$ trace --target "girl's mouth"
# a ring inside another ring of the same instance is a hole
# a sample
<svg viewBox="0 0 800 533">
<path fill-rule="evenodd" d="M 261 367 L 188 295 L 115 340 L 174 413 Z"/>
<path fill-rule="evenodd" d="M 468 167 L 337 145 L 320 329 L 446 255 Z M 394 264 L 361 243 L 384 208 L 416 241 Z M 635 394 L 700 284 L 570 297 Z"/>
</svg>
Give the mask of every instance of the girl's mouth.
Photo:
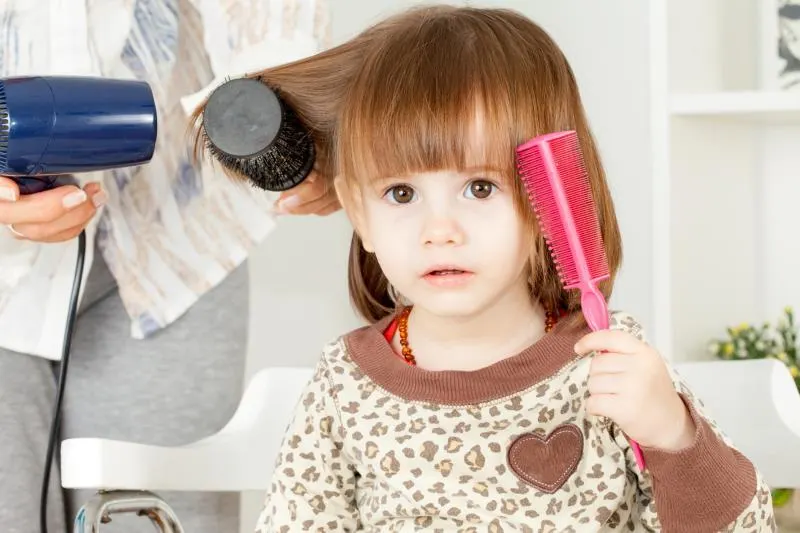
<svg viewBox="0 0 800 533">
<path fill-rule="evenodd" d="M 425 281 L 434 286 L 441 287 L 448 287 L 459 286 L 465 284 L 474 276 L 473 272 L 456 267 L 445 266 L 447 267 L 436 267 L 427 271 L 423 277 Z"/>
</svg>

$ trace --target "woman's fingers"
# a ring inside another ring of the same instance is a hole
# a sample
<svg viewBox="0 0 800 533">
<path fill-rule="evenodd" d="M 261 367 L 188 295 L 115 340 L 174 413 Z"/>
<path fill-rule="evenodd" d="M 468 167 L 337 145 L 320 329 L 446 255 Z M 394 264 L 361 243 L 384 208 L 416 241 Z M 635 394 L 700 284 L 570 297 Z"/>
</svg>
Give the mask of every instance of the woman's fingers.
<svg viewBox="0 0 800 533">
<path fill-rule="evenodd" d="M 71 187 L 61 187 L 73 189 L 69 191 L 60 191 L 59 195 L 40 196 L 54 191 L 46 191 L 29 196 L 39 196 L 34 205 L 33 201 L 13 213 L 21 218 L 10 217 L 9 220 L 24 220 L 20 222 L 10 222 L 17 237 L 38 242 L 59 242 L 73 238 L 83 229 L 87 226 L 96 213 L 98 208 L 105 203 L 106 197 L 99 184 L 95 183 L 90 183 L 82 190 Z M 41 205 L 43 211 L 31 216 L 29 209 Z M 27 196 L 23 196 L 17 203 L 23 202 Z M 74 206 L 69 202 L 80 202 Z M 82 194 L 75 194 L 76 189 Z M 32 222 L 24 221 L 33 218 Z M 52 214 L 58 215 L 51 219 Z"/>
<path fill-rule="evenodd" d="M 78 236 L 85 228 L 87 224 L 84 223 L 54 234 L 49 235 L 37 241 L 43 243 L 57 243 L 71 240 Z"/>
<path fill-rule="evenodd" d="M 16 182 L 8 177 L 0 176 L 0 202 L 14 202 L 20 197 L 19 188 Z"/>
<path fill-rule="evenodd" d="M 319 216 L 326 216 L 335 212 L 339 210 L 341 206 L 337 198 L 335 196 L 329 203 L 318 210 L 315 214 Z"/>
<path fill-rule="evenodd" d="M 0 201 L 0 224 L 42 224 L 52 222 L 69 212 L 88 202 L 88 195 L 85 191 L 70 185 L 27 195 L 21 195 L 14 201 Z"/>
<path fill-rule="evenodd" d="M 281 194 L 276 205 L 278 213 L 298 215 L 314 214 L 321 215 L 327 215 L 339 209 L 339 203 L 334 188 L 320 175 L 316 172 L 312 172 L 307 179 L 297 186 Z"/>
</svg>

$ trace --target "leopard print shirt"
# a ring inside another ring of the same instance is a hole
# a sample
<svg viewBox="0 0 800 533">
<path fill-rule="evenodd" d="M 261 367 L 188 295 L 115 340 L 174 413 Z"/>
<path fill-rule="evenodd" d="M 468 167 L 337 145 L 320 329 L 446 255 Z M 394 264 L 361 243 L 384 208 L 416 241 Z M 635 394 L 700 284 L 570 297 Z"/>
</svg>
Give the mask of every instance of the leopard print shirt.
<svg viewBox="0 0 800 533">
<path fill-rule="evenodd" d="M 585 414 L 589 358 L 575 355 L 573 344 L 589 330 L 565 319 L 529 349 L 492 366 L 472 372 L 429 372 L 403 363 L 382 335 L 392 316 L 378 324 L 358 329 L 327 346 L 301 399 L 282 446 L 257 529 L 258 533 L 304 531 L 354 531 L 563 532 L 654 531 L 677 532 L 754 532 L 775 531 L 770 491 L 751 463 L 733 448 L 675 373 L 674 382 L 698 428 L 693 446 L 678 453 L 645 448 L 646 471 L 639 470 L 627 439 L 613 422 Z M 613 313 L 611 327 L 644 338 L 639 324 L 628 314 Z"/>
</svg>

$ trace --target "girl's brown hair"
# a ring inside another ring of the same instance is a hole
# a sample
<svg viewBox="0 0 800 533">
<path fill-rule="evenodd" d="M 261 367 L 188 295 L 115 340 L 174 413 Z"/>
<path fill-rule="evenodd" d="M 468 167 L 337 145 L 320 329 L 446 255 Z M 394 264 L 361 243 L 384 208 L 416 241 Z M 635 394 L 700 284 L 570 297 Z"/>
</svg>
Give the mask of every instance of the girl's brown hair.
<svg viewBox="0 0 800 533">
<path fill-rule="evenodd" d="M 575 77 L 562 51 L 541 27 L 512 10 L 445 6 L 431 6 L 412 9 L 380 22 L 344 44 L 308 58 L 257 73 L 256 77 L 280 90 L 312 132 L 319 150 L 317 170 L 330 181 L 339 174 L 357 191 L 359 185 L 371 179 L 439 169 L 464 169 L 475 164 L 476 127 L 484 166 L 498 168 L 515 188 L 516 204 L 529 229 L 531 240 L 530 276 L 533 296 L 547 308 L 574 311 L 580 309 L 580 295 L 564 291 L 515 169 L 515 147 L 535 136 L 553 131 L 574 130 L 578 133 L 600 221 L 611 277 L 599 286 L 608 299 L 622 256 L 619 229 L 601 161 L 585 115 Z M 354 231 L 349 260 L 349 291 L 356 310 L 371 323 L 395 311 L 389 285 L 374 255 L 367 252 Z"/>
</svg>

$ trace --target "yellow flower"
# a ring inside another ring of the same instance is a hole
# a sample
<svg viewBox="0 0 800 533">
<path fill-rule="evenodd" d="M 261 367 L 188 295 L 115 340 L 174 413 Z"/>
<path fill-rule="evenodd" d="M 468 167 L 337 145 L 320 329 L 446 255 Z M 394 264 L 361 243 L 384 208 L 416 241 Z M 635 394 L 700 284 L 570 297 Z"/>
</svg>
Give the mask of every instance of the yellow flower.
<svg viewBox="0 0 800 533">
<path fill-rule="evenodd" d="M 800 369 L 798 369 L 798 367 L 793 365 L 790 369 L 790 372 L 793 378 L 798 378 L 796 377 L 800 376 Z"/>
<path fill-rule="evenodd" d="M 792 306 L 787 306 L 784 308 L 784 312 L 787 314 L 791 314 L 793 313 L 793 309 Z"/>
<path fill-rule="evenodd" d="M 782 352 L 777 355 L 777 357 L 778 359 L 783 362 L 788 362 L 789 360 L 787 354 L 784 352 Z"/>
<path fill-rule="evenodd" d="M 749 328 L 749 324 L 747 323 L 741 323 L 741 324 L 731 327 L 731 332 L 733 336 L 737 336 L 741 334 Z"/>
<path fill-rule="evenodd" d="M 725 355 L 729 355 L 733 354 L 734 348 L 733 344 L 729 342 L 728 342 L 723 345 L 723 352 Z"/>
</svg>

